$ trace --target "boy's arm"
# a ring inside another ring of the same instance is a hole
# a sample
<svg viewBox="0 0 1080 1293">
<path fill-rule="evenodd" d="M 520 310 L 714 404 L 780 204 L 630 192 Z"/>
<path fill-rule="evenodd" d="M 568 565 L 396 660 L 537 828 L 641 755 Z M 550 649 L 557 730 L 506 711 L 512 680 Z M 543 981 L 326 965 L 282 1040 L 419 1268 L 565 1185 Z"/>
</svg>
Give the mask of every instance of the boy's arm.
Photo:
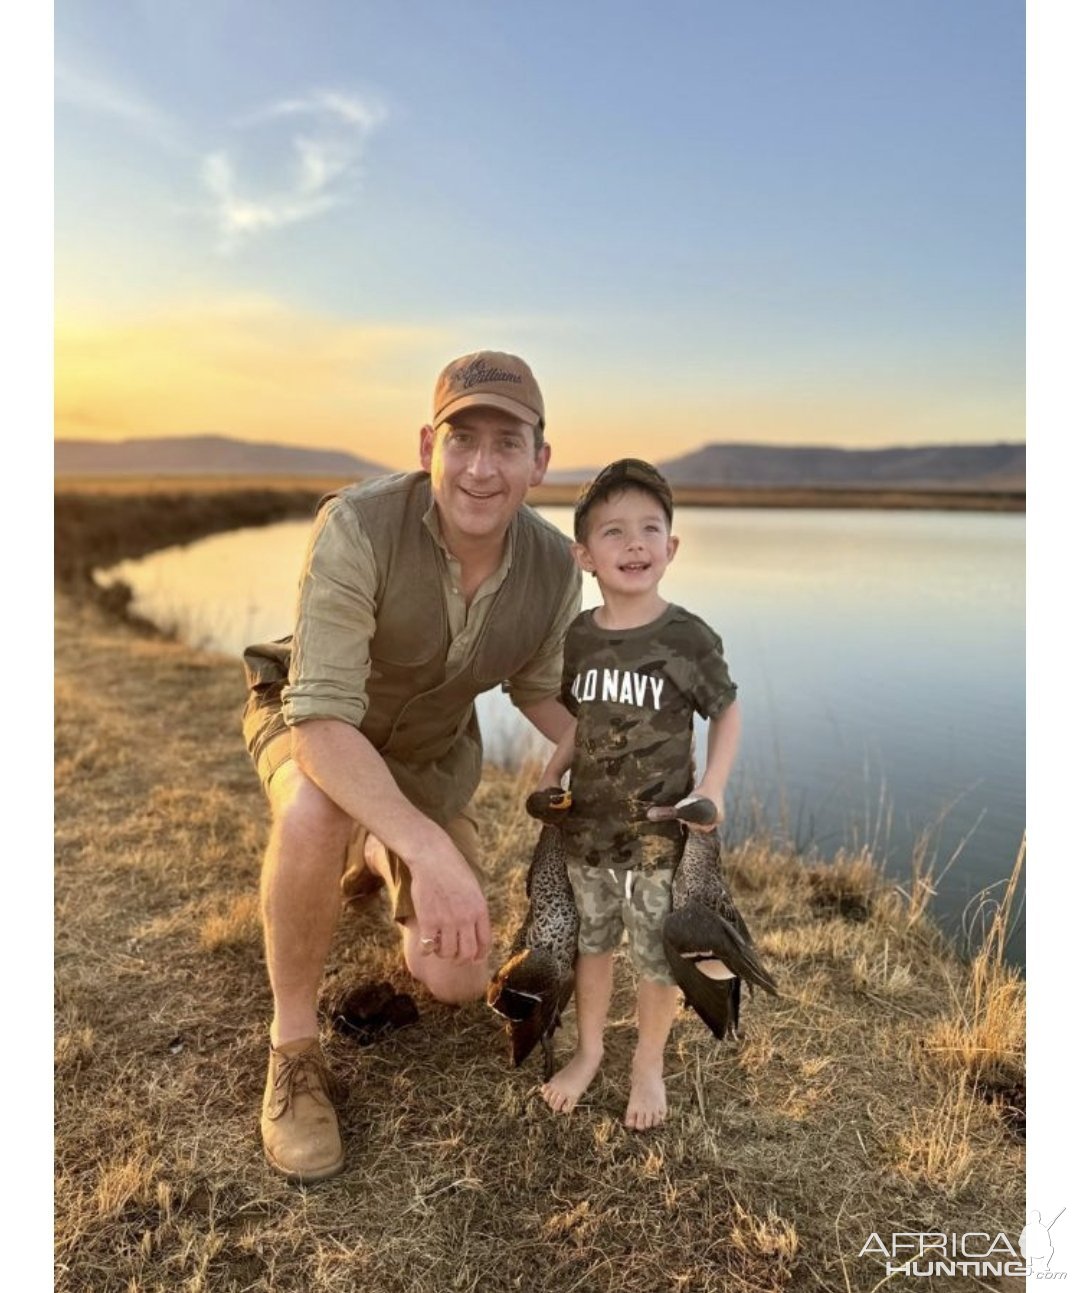
<svg viewBox="0 0 1080 1293">
<path fill-rule="evenodd" d="M 537 783 L 537 790 L 561 785 L 562 778 L 572 765 L 577 721 L 568 715 L 568 724 L 559 739 Z"/>
<path fill-rule="evenodd" d="M 738 700 L 734 700 L 720 714 L 709 721 L 705 770 L 692 794 L 706 797 L 716 804 L 718 815 L 717 822 L 724 819 L 724 797 L 727 783 L 737 752 L 741 731 L 741 713 Z M 690 827 L 690 829 L 707 830 L 712 827 Z"/>
</svg>

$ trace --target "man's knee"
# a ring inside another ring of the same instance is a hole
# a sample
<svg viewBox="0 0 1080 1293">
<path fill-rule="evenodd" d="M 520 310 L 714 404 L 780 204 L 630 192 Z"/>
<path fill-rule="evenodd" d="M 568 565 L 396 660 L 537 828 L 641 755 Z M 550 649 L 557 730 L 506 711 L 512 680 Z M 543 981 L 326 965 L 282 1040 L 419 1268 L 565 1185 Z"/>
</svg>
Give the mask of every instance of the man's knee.
<svg viewBox="0 0 1080 1293">
<path fill-rule="evenodd" d="M 490 968 L 487 963 L 465 963 L 443 960 L 432 955 L 424 955 L 407 947 L 405 956 L 406 966 L 412 976 L 419 982 L 440 1002 L 450 1005 L 463 1005 L 479 1000 L 484 996 L 490 976 Z"/>
<path fill-rule="evenodd" d="M 270 782 L 269 793 L 273 823 L 272 830 L 279 846 L 292 851 L 312 852 L 322 855 L 333 854 L 342 862 L 354 825 L 352 819 L 294 764 L 291 760 L 278 769 Z"/>
</svg>

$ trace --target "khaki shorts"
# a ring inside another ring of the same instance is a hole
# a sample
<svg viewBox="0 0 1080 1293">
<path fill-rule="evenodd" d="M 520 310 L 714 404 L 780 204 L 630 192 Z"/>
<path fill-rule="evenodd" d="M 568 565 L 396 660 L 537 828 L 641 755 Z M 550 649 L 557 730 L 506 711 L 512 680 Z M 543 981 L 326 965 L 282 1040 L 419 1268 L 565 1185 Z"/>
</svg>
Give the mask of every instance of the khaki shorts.
<svg viewBox="0 0 1080 1293">
<path fill-rule="evenodd" d="M 264 789 L 269 797 L 269 782 L 283 764 L 292 760 L 291 731 L 281 715 L 279 697 L 270 703 L 259 703 L 260 698 L 253 693 L 249 698 L 243 714 L 244 739 Z M 366 867 L 363 854 L 369 830 L 356 822 L 348 847 L 343 871 L 342 888 L 346 900 L 360 900 L 378 891 L 382 884 Z M 488 875 L 481 861 L 480 842 L 476 820 L 467 806 L 444 827 L 486 893 Z M 393 918 L 403 922 L 416 915 L 411 896 L 411 877 L 406 865 L 397 854 L 386 849 L 391 877 L 390 896 Z"/>
<path fill-rule="evenodd" d="M 584 954 L 603 954 L 617 947 L 626 931 L 633 965 L 640 976 L 668 985 L 675 985 L 662 947 L 661 932 L 663 921 L 671 910 L 672 867 L 619 870 L 592 866 L 570 861 L 567 868 L 580 920 L 578 951 Z"/>
</svg>

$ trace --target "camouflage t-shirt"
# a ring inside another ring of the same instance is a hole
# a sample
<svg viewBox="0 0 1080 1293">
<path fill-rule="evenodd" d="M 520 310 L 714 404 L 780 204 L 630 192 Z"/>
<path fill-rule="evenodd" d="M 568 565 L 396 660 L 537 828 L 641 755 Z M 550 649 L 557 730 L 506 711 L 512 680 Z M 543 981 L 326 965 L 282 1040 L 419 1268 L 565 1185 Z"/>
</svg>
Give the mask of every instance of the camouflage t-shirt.
<svg viewBox="0 0 1080 1293">
<path fill-rule="evenodd" d="M 644 815 L 652 805 L 673 805 L 695 787 L 693 721 L 695 711 L 708 719 L 717 716 L 735 699 L 736 691 L 724 659 L 722 639 L 702 620 L 679 606 L 670 605 L 655 622 L 633 629 L 604 629 L 595 624 L 592 611 L 584 611 L 571 624 L 565 640 L 561 700 L 578 721 L 570 784 L 573 801 L 566 827 L 568 849 L 581 863 L 618 869 L 673 863 L 682 849 L 683 833 L 677 822 L 652 823 Z"/>
</svg>

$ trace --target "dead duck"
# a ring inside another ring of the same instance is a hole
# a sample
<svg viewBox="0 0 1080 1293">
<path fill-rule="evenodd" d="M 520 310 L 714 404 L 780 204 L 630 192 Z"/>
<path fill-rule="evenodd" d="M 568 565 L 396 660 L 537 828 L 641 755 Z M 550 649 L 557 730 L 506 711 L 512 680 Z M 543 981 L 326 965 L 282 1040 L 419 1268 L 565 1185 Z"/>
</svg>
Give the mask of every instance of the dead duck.
<svg viewBox="0 0 1080 1293">
<path fill-rule="evenodd" d="M 774 979 L 761 962 L 747 926 L 721 876 L 721 858 L 718 834 L 689 832 L 672 884 L 672 910 L 662 926 L 663 949 L 671 971 L 687 1002 L 720 1041 L 738 1036 L 742 980 L 775 996 L 780 993 Z M 654 809 L 649 813 L 652 818 L 672 817 L 705 825 L 717 818 L 715 806 L 705 798 L 688 799 L 671 809 Z M 712 975 L 699 967 L 708 962 Z"/>
<path fill-rule="evenodd" d="M 507 1020 L 512 1062 L 517 1068 L 540 1042 L 544 1059 L 544 1081 L 549 1080 L 555 1071 L 553 1036 L 573 990 L 579 926 L 579 920 L 566 868 L 562 831 L 552 825 L 544 825 L 537 841 L 526 879 L 526 892 L 529 902 L 526 916 L 511 945 L 510 955 L 489 984 L 486 998 L 489 1005 Z"/>
</svg>

